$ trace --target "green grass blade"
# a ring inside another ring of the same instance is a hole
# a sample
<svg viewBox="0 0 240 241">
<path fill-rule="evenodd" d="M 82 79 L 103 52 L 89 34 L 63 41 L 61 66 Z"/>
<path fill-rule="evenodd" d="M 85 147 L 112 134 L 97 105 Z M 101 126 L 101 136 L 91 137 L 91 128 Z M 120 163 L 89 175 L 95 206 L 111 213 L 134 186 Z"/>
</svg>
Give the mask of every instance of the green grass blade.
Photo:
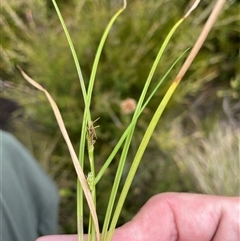
<svg viewBox="0 0 240 241">
<path fill-rule="evenodd" d="M 88 103 L 90 103 L 93 90 L 93 87 L 96 75 L 97 69 L 99 62 L 100 57 L 102 52 L 103 47 L 105 43 L 111 28 L 113 25 L 115 21 L 118 17 L 124 10 L 126 6 L 124 4 L 123 8 L 122 8 L 116 12 L 114 16 L 112 17 L 107 26 L 103 34 L 97 50 L 94 61 L 93 66 L 91 73 L 88 89 L 88 95 L 87 93 Z"/>
<path fill-rule="evenodd" d="M 123 8 L 120 9 L 112 18 L 108 24 L 104 32 L 97 50 L 94 61 L 89 83 L 87 95 L 87 99 L 85 104 L 84 115 L 83 119 L 81 136 L 80 140 L 79 155 L 79 159 L 83 167 L 84 152 L 86 138 L 87 126 L 90 122 L 91 124 L 90 106 L 92 93 L 96 75 L 98 65 L 102 51 L 105 42 L 112 26 L 117 18 L 122 12 L 125 8 L 127 4 L 124 4 Z M 95 178 L 94 161 L 94 154 L 93 149 L 89 154 L 90 165 L 92 176 L 93 174 L 93 179 Z M 78 186 L 78 190 L 77 199 L 82 199 L 82 191 L 80 186 Z M 82 203 L 79 207 L 80 210 L 83 210 L 82 206 L 83 204 Z M 95 184 L 94 186 L 94 193 L 96 193 Z M 94 228 L 90 228 L 91 231 L 94 232 Z M 81 217 L 78 217 L 78 220 L 81 220 Z M 83 215 L 80 212 L 79 213 L 79 215 Z M 91 147 L 88 144 L 89 148 Z"/>
<path fill-rule="evenodd" d="M 160 86 L 166 78 L 177 63 L 189 49 L 186 49 L 171 66 L 165 74 L 158 83 L 157 85 L 151 93 L 148 98 L 145 102 L 141 109 L 136 116 L 135 116 L 130 124 L 123 134 L 112 152 L 107 160 L 104 165 L 99 172 L 95 180 L 96 184 L 98 182 L 111 162 L 124 141 L 129 133 L 130 133 L 133 127 L 135 126 L 136 122 L 140 115 L 146 107 L 149 102 L 156 92 Z M 102 232 L 103 240 L 105 240 L 107 234 L 107 230 L 106 229 L 108 228 L 107 221 L 109 224 L 110 216 L 111 218 L 110 211 L 107 210 L 106 216 L 104 222 L 105 226 L 103 228 Z M 113 204 L 114 204 L 110 198 L 109 204 L 108 204 L 112 209 Z M 115 192 L 117 192 L 116 188 L 114 191 Z"/>
<path fill-rule="evenodd" d="M 77 185 L 77 218 L 78 236 L 78 241 L 83 241 L 83 221 L 82 223 L 83 217 L 83 190 L 81 186 L 82 185 Z M 84 155 L 86 138 L 87 126 L 87 113 L 88 112 L 84 111 L 82 128 L 81 131 L 80 144 L 78 156 L 80 164 L 83 170 L 84 170 Z M 79 180 L 76 181 L 79 182 Z"/>
<path fill-rule="evenodd" d="M 69 33 L 64 20 L 59 9 L 57 4 L 55 0 L 52 0 L 52 2 L 54 6 L 60 21 L 66 36 L 74 61 L 77 71 L 81 87 L 83 96 L 84 102 L 86 105 L 87 97 L 86 90 L 82 74 L 80 66 L 75 49 L 73 44 Z"/>
<path fill-rule="evenodd" d="M 106 215 L 103 228 L 103 234 L 106 234 L 108 228 L 113 207 L 116 197 L 117 192 L 120 182 L 125 164 L 127 157 L 128 152 L 131 142 L 133 134 L 135 128 L 135 124 L 134 123 L 126 139 L 121 156 L 116 174 L 109 202 L 107 209 Z M 137 115 L 141 108 L 148 89 L 151 82 L 156 69 L 169 41 L 176 30 L 180 25 L 183 21 L 183 19 L 181 19 L 175 24 L 168 34 L 163 43 L 161 47 L 153 64 L 145 84 L 139 100 L 134 114 L 133 118 Z"/>
<path fill-rule="evenodd" d="M 85 104 L 84 114 L 83 118 L 81 136 L 80 140 L 79 155 L 79 159 L 82 166 L 83 168 L 84 164 L 84 155 L 85 145 L 86 141 L 87 127 L 91 121 L 90 106 L 94 83 L 98 65 L 104 44 L 111 28 L 117 18 L 122 12 L 125 8 L 126 7 L 126 3 L 124 1 L 124 5 L 123 8 L 118 11 L 112 18 L 106 28 L 100 41 L 95 57 L 91 74 L 88 88 L 87 97 Z M 93 176 L 93 180 L 95 178 L 94 161 L 94 154 L 93 149 L 91 153 L 89 151 L 89 156 L 91 172 Z M 82 216 L 83 214 L 81 210 L 83 210 L 83 204 L 82 202 L 78 202 L 79 204 L 78 208 L 79 208 L 79 213 L 78 211 L 79 216 L 78 218 L 79 222 L 81 222 Z M 77 195 L 77 199 L 83 199 L 82 195 L 83 193 L 81 186 L 78 185 Z M 96 193 L 95 184 L 94 186 L 94 193 Z M 92 232 L 93 233 L 95 228 L 91 228 Z M 83 237 L 79 237 L 79 239 L 79 240 Z M 78 223 L 80 224 L 78 226 L 82 224 Z"/>
<path fill-rule="evenodd" d="M 84 171 L 84 156 L 85 140 L 87 128 L 86 126 L 87 120 L 89 115 L 90 117 L 89 105 L 87 101 L 87 97 L 85 85 L 82 74 L 80 66 L 75 49 L 63 18 L 57 4 L 55 0 L 52 0 L 54 6 L 65 33 L 74 61 L 77 71 L 82 91 L 84 101 L 85 105 L 85 109 L 88 107 L 87 111 L 85 111 L 83 121 L 82 129 L 81 134 L 81 138 L 79 152 L 79 161 L 82 168 Z M 78 239 L 79 241 L 83 241 L 83 191 L 81 185 L 79 185 L 79 180 L 77 180 L 77 221 L 78 235 Z"/>
<path fill-rule="evenodd" d="M 124 0 L 124 7 L 119 10 L 115 14 L 111 19 L 108 24 L 103 34 L 98 47 L 95 57 L 89 83 L 87 97 L 87 104 L 85 107 L 84 114 L 82 131 L 83 135 L 81 136 L 80 149 L 80 153 L 84 153 L 84 146 L 86 146 L 81 143 L 85 142 L 85 138 L 87 129 L 86 127 L 91 121 L 90 113 L 87 113 L 90 107 L 92 93 L 96 75 L 98 65 L 102 51 L 104 45 L 111 28 L 115 21 L 118 17 L 123 11 L 126 7 L 126 3 Z M 91 164 L 91 172 L 95 173 L 92 169 L 94 167 L 94 163 Z M 91 153 L 91 157 L 88 159 L 93 159 L 93 153 Z M 95 179 L 95 174 L 94 177 Z"/>
<path fill-rule="evenodd" d="M 171 66 L 165 74 L 160 80 L 157 85 L 151 93 L 148 98 L 145 102 L 141 109 L 138 113 L 133 119 L 132 121 L 124 132 L 113 150 L 98 173 L 95 178 L 95 185 L 98 183 L 111 163 L 111 162 L 120 148 L 122 144 L 127 136 L 130 130 L 139 117 L 142 113 L 145 108 L 156 92 L 160 86 L 167 77 L 171 71 L 177 63 L 189 49 L 188 49 L 184 51 L 179 57 Z"/>
<path fill-rule="evenodd" d="M 213 10 L 208 19 L 204 27 L 193 48 L 178 74 L 169 88 L 157 109 L 149 125 L 141 142 L 129 172 L 122 191 L 114 214 L 108 235 L 108 241 L 111 240 L 112 235 L 117 223 L 118 218 L 120 214 L 122 207 L 137 169 L 139 165 L 141 159 L 149 141 L 156 126 L 166 106 L 178 85 L 192 62 L 204 42 L 218 15 L 221 9 L 225 2 L 225 0 L 219 0 L 215 5 Z M 199 2 L 200 1 L 196 1 L 187 13 L 183 18 L 184 19 L 194 10 Z"/>
<path fill-rule="evenodd" d="M 167 104 L 175 90 L 177 86 L 177 82 L 174 82 L 170 87 L 167 92 L 160 104 L 153 117 L 149 125 L 141 142 L 135 157 L 132 164 L 128 175 L 125 181 L 123 189 L 116 207 L 110 227 L 107 240 L 111 240 L 112 235 L 117 223 L 118 218 L 125 200 L 131 184 L 142 157 L 152 134 Z"/>
<path fill-rule="evenodd" d="M 83 241 L 84 239 L 83 220 L 83 192 L 79 179 L 77 179 L 77 210 L 77 225 L 78 239 L 79 241 Z"/>
</svg>

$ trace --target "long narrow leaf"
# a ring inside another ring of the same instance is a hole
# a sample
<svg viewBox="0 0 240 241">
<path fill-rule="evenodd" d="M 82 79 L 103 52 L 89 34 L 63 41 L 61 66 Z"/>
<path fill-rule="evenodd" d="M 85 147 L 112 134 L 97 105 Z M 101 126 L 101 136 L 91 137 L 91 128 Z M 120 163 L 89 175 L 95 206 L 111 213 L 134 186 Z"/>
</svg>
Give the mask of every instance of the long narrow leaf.
<svg viewBox="0 0 240 241">
<path fill-rule="evenodd" d="M 94 203 L 84 174 L 82 169 L 79 163 L 78 159 L 71 142 L 66 129 L 60 112 L 55 102 L 51 96 L 46 89 L 45 89 L 39 84 L 31 78 L 18 66 L 18 68 L 25 79 L 36 88 L 41 91 L 45 94 L 50 103 L 57 121 L 62 134 L 67 145 L 74 165 L 76 171 L 84 193 L 91 213 L 96 230 L 97 234 L 97 240 L 100 241 L 100 234 L 97 215 L 96 212 Z"/>
<path fill-rule="evenodd" d="M 120 182 L 127 157 L 128 152 L 131 142 L 133 134 L 135 128 L 135 124 L 134 123 L 126 139 L 120 159 L 118 167 L 112 189 L 110 197 L 104 222 L 103 231 L 104 239 L 107 232 L 114 203 L 116 198 L 117 192 Z M 161 58 L 166 47 L 171 38 L 176 30 L 181 24 L 183 22 L 184 18 L 182 18 L 174 25 L 166 37 L 163 43 L 160 48 L 156 58 L 154 62 L 150 71 L 142 92 L 137 105 L 133 118 L 133 120 L 140 110 L 142 106 L 143 101 L 146 95 L 148 89 L 152 80 L 154 74 Z"/>
<path fill-rule="evenodd" d="M 103 34 L 98 47 L 95 57 L 92 69 L 88 88 L 87 95 L 87 100 L 85 106 L 83 120 L 82 125 L 82 129 L 80 142 L 79 153 L 79 159 L 82 166 L 83 166 L 83 162 L 85 145 L 86 138 L 87 126 L 90 122 L 91 124 L 90 107 L 91 100 L 97 69 L 102 51 L 108 35 L 113 24 L 118 17 L 123 11 L 126 7 L 126 0 L 124 0 L 123 3 L 123 7 L 114 14 L 114 15 L 109 22 Z M 95 179 L 94 162 L 93 164 L 94 156 L 94 149 L 93 145 L 87 148 L 93 149 L 89 153 L 89 158 L 90 162 L 91 172 L 93 176 L 93 179 Z M 78 184 L 77 196 L 77 200 L 78 199 L 82 198 L 82 193 L 81 188 Z M 80 223 L 81 221 L 81 215 L 82 215 L 80 211 L 78 211 L 79 215 L 78 219 Z M 82 210 L 82 203 L 80 203 L 78 207 L 78 209 Z M 92 192 L 96 194 L 95 183 Z M 81 240 L 81 237 L 79 237 L 79 240 Z"/>
<path fill-rule="evenodd" d="M 144 110 L 149 102 L 152 98 L 163 82 L 167 77 L 171 71 L 177 63 L 189 49 L 186 49 L 171 66 L 165 74 L 160 80 L 157 85 L 151 93 L 148 98 L 145 102 L 141 109 L 138 113 L 133 119 L 127 128 L 124 132 L 116 145 L 106 161 L 105 162 L 103 166 L 101 168 L 95 179 L 95 185 L 98 183 L 111 163 L 111 162 L 120 148 L 121 146 L 128 134 L 131 129 L 136 122 L 137 120 Z"/>
<path fill-rule="evenodd" d="M 204 42 L 216 19 L 221 9 L 225 2 L 225 0 L 219 0 L 215 5 L 213 10 L 200 35 L 188 57 L 171 85 L 165 95 L 158 107 L 149 125 L 141 142 L 127 177 L 122 191 L 116 208 L 110 228 L 108 235 L 108 239 L 106 240 L 111 240 L 112 235 L 114 230 L 119 216 L 124 202 L 129 189 L 138 167 L 141 159 L 149 141 L 156 126 L 166 106 L 179 83 L 182 78 L 186 72 Z M 189 11 L 183 18 L 185 19 L 190 13 L 197 5 L 194 3 L 192 8 Z M 195 1 L 198 2 L 200 1 Z"/>
<path fill-rule="evenodd" d="M 58 16 L 63 28 L 65 34 L 70 47 L 71 51 L 74 61 L 77 71 L 81 87 L 83 96 L 84 102 L 86 105 L 87 99 L 87 97 L 86 90 L 82 74 L 80 66 L 75 49 L 73 44 L 69 33 L 63 18 L 57 4 L 55 0 L 52 0 L 52 2 L 54 6 Z"/>
</svg>

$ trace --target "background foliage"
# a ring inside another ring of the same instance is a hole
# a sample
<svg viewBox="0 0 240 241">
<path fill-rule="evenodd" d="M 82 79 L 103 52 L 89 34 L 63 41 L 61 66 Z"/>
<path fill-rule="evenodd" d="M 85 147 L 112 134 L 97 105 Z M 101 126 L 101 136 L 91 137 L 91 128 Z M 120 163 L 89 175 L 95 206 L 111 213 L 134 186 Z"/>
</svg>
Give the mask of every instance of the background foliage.
<svg viewBox="0 0 240 241">
<path fill-rule="evenodd" d="M 217 181 L 221 184 L 226 181 L 203 170 L 200 175 L 191 176 L 194 160 L 199 171 L 205 159 L 210 158 L 211 151 L 222 148 L 229 141 L 231 158 L 223 153 L 221 159 L 239 168 L 238 144 L 239 138 L 240 105 L 239 40 L 239 1 L 228 1 L 224 9 L 197 58 L 170 103 L 160 123 L 152 141 L 143 159 L 129 195 L 119 224 L 128 221 L 151 195 L 167 191 L 180 191 L 209 192 L 198 181 L 203 179 L 206 185 Z M 50 1 L 40 0 L 2 0 L 1 23 L 1 95 L 15 100 L 24 107 L 13 116 L 13 132 L 33 153 L 52 177 L 57 181 L 62 199 L 60 214 L 60 231 L 68 233 L 76 232 L 76 210 L 75 206 L 76 176 L 69 157 L 67 149 L 61 137 L 51 109 L 44 96 L 26 84 L 14 67 L 18 63 L 31 77 L 43 85 L 52 95 L 59 106 L 71 138 L 77 151 L 79 141 L 81 121 L 84 105 L 76 72 L 66 39 L 56 14 Z M 122 101 L 129 97 L 137 100 L 157 52 L 167 33 L 176 21 L 182 16 L 188 5 L 186 0 L 177 1 L 157 0 L 153 1 L 135 0 L 129 2 L 127 8 L 112 28 L 101 58 L 94 90 L 91 108 L 93 119 L 100 117 L 98 122 L 96 152 L 97 169 L 101 166 L 107 155 L 112 149 L 129 121 L 130 115 L 124 115 L 120 108 Z M 87 84 L 93 60 L 100 38 L 111 16 L 121 6 L 121 1 L 80 1 L 73 0 L 58 2 L 76 48 L 84 77 Z M 203 0 L 200 6 L 175 34 L 168 47 L 153 80 L 158 80 L 183 50 L 193 45 L 211 9 L 210 1 Z M 129 157 L 130 163 L 137 148 L 148 122 L 168 85 L 178 71 L 179 66 L 172 73 L 168 81 L 158 92 L 139 121 Z M 117 163 L 116 159 L 99 185 L 98 200 L 100 222 L 102 221 Z M 226 195 L 239 195 L 239 182 L 233 185 L 230 181 L 231 193 L 226 185 L 220 192 L 218 187 L 213 185 L 211 193 Z M 201 155 L 202 146 L 197 142 L 193 142 L 199 132 L 210 150 Z M 212 167 L 214 169 L 221 160 L 217 158 Z M 179 143 L 194 143 L 183 148 Z M 229 168 L 226 175 L 232 175 L 233 169 Z M 235 140 L 224 138 L 227 134 L 231 135 Z M 179 165 L 179 158 L 184 161 Z M 225 134 L 223 129 L 229 130 Z M 232 128 L 226 129 L 226 125 Z"/>
</svg>

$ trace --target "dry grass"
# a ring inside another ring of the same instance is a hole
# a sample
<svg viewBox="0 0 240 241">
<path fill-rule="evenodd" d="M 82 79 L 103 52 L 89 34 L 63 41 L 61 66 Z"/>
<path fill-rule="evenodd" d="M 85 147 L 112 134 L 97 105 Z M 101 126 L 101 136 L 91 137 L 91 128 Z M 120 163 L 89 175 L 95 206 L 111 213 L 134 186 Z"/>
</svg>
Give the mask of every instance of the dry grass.
<svg viewBox="0 0 240 241">
<path fill-rule="evenodd" d="M 178 146 L 174 158 L 182 173 L 190 173 L 193 177 L 198 187 L 204 193 L 222 195 L 240 195 L 240 185 L 239 171 L 240 157 L 240 129 L 234 129 L 229 126 L 223 125 L 218 125 L 207 137 L 200 133 L 196 135 L 183 139 L 178 140 Z"/>
</svg>

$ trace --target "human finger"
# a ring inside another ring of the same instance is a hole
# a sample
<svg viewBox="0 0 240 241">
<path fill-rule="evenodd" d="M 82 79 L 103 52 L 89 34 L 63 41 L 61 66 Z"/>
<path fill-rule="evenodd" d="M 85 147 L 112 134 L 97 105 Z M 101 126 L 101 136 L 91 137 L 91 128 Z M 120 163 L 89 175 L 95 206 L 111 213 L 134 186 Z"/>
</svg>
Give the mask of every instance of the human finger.
<svg viewBox="0 0 240 241">
<path fill-rule="evenodd" d="M 149 200 L 132 220 L 120 228 L 116 230 L 112 241 L 121 241 L 125 240 L 138 241 L 145 241 L 149 240 L 154 241 L 211 241 L 220 241 L 224 240 L 239 241 L 239 198 L 224 197 L 198 194 L 170 193 L 163 193 L 155 196 Z"/>
</svg>

